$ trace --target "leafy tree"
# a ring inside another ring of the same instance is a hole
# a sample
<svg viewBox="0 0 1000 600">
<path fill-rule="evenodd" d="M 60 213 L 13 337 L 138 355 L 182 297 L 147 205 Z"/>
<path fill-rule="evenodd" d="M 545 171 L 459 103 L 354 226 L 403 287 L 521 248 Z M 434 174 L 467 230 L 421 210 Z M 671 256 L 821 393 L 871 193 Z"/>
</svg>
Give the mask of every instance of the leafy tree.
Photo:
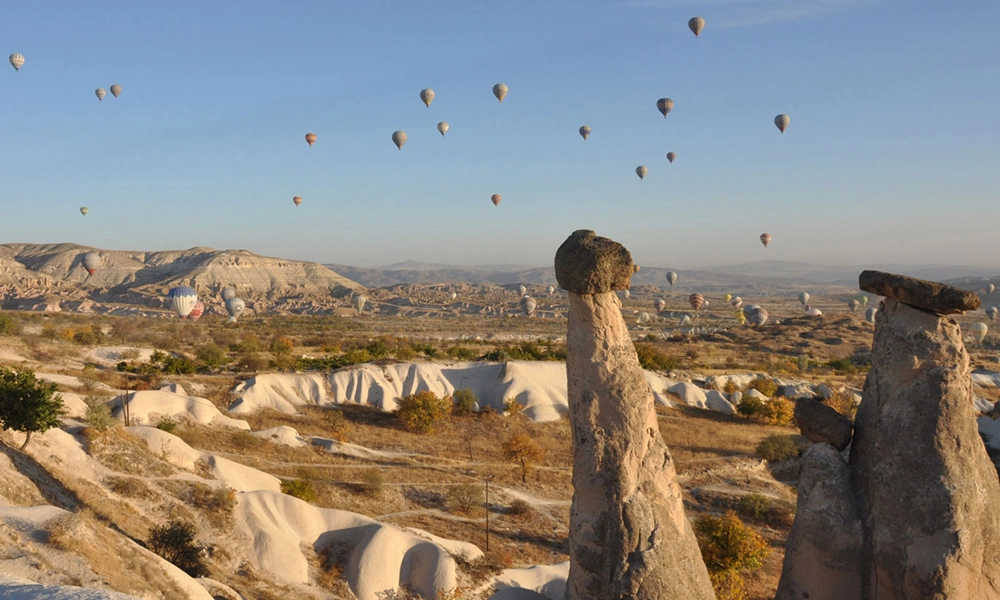
<svg viewBox="0 0 1000 600">
<path fill-rule="evenodd" d="M 132 318 L 124 317 L 115 320 L 112 326 L 112 336 L 118 339 L 121 343 L 125 343 L 136 331 L 137 327 L 136 320 Z"/>
<path fill-rule="evenodd" d="M 532 466 L 543 460 L 545 452 L 527 433 L 522 432 L 514 435 L 509 439 L 501 444 L 501 449 L 505 459 L 519 463 L 522 476 L 522 482 L 526 482 L 527 475 Z"/>
<path fill-rule="evenodd" d="M 455 512 L 467 514 L 477 507 L 483 504 L 484 500 L 484 495 L 483 490 L 479 485 L 473 484 L 460 484 L 451 487 L 446 494 L 446 499 L 448 507 Z"/>
<path fill-rule="evenodd" d="M 703 558 L 719 598 L 735 600 L 746 597 L 743 587 L 742 573 L 760 569 L 770 550 L 767 541 L 750 527 L 743 523 L 733 511 L 729 511 L 724 517 L 706 516 L 699 518 L 695 525 L 695 530 Z"/>
<path fill-rule="evenodd" d="M 4 313 L 0 313 L 0 335 L 15 335 L 18 331 L 18 323 L 11 315 Z"/>
<path fill-rule="evenodd" d="M 432 433 L 434 425 L 448 414 L 452 407 L 450 399 L 437 397 L 433 392 L 423 391 L 405 397 L 399 400 L 396 414 L 406 429 L 411 432 L 425 434 Z"/>
<path fill-rule="evenodd" d="M 474 415 L 476 411 L 476 405 L 479 403 L 477 398 L 470 388 L 456 390 L 452 396 L 454 404 L 452 410 L 452 415 L 461 417 Z"/>
<path fill-rule="evenodd" d="M 34 432 L 44 432 L 53 427 L 58 427 L 65 412 L 61 395 L 57 394 L 57 386 L 37 379 L 31 370 L 14 371 L 0 366 L 0 428 L 4 429 L 8 428 L 26 432 L 26 438 L 19 450 L 24 450 Z"/>
<path fill-rule="evenodd" d="M 204 557 L 204 549 L 195 542 L 196 528 L 194 524 L 178 520 L 174 520 L 166 525 L 153 527 L 150 532 L 150 538 L 148 542 L 148 548 L 193 577 L 207 576 L 209 572 Z"/>
<path fill-rule="evenodd" d="M 198 360 L 210 369 L 215 369 L 224 366 L 230 362 L 230 360 L 225 350 L 214 343 L 210 343 L 201 346 L 197 349 L 196 356 Z"/>
</svg>

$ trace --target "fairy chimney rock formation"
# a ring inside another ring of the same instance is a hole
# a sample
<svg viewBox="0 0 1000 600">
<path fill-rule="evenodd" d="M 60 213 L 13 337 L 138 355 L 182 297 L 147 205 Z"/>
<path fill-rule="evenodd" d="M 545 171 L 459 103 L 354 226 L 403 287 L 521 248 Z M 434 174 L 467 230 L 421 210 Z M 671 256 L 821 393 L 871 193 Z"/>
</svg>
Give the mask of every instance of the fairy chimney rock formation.
<svg viewBox="0 0 1000 600">
<path fill-rule="evenodd" d="M 970 310 L 979 303 L 955 288 L 893 275 L 864 273 L 861 279 L 861 289 L 887 295 L 876 316 L 872 363 L 854 425 L 848 472 L 845 479 L 832 448 L 807 452 L 806 464 L 831 473 L 821 484 L 804 476 L 777 599 L 860 598 L 868 600 L 1000 600 L 1000 482 L 978 432 L 971 394 L 969 360 L 957 321 L 942 315 Z M 856 567 L 848 562 L 850 539 L 839 540 L 851 527 L 836 527 L 839 522 L 850 524 L 851 505 L 856 505 L 861 525 L 861 551 Z M 860 589 L 832 596 L 824 592 L 831 568 L 853 582 L 860 572 Z M 815 542 L 825 536 L 844 542 L 836 555 L 837 544 L 829 544 L 829 552 Z"/>
<path fill-rule="evenodd" d="M 569 538 L 571 563 L 568 584 L 568 600 L 656 600 L 673 597 L 694 600 L 716 598 L 691 526 L 684 514 L 681 491 L 671 457 L 659 431 L 653 401 L 621 312 L 616 290 L 627 289 L 634 269 L 630 253 L 621 244 L 582 229 L 572 234 L 558 249 L 555 259 L 555 274 L 561 287 L 569 291 L 567 367 L 569 408 L 573 440 L 574 463 L 573 478 L 574 489 Z"/>
</svg>

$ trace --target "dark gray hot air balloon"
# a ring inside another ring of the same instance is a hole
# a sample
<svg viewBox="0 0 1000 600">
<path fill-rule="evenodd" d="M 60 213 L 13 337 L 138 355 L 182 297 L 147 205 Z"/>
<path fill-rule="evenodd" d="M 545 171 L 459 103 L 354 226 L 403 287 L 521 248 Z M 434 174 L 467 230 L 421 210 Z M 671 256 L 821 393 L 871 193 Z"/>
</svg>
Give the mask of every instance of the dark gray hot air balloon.
<svg viewBox="0 0 1000 600">
<path fill-rule="evenodd" d="M 431 88 L 426 88 L 420 91 L 420 97 L 421 101 L 425 103 L 428 108 L 433 101 L 435 97 L 435 93 Z"/>
<path fill-rule="evenodd" d="M 498 83 L 493 86 L 493 93 L 496 98 L 502 103 L 508 92 L 508 87 L 503 83 Z"/>
<path fill-rule="evenodd" d="M 790 123 L 790 117 L 785 114 L 778 114 L 774 119 L 774 123 L 781 133 L 785 133 L 784 132 Z"/>
<path fill-rule="evenodd" d="M 697 38 L 699 36 L 705 25 L 705 20 L 701 17 L 692 17 L 688 22 L 688 27 L 694 34 Z"/>
<path fill-rule="evenodd" d="M 401 150 L 402 146 L 406 143 L 407 139 L 406 133 L 402 131 L 395 131 L 392 135 L 392 140 L 395 145 Z"/>
<path fill-rule="evenodd" d="M 657 107 L 664 117 L 665 119 L 674 106 L 674 103 L 672 99 L 664 97 L 665 98 L 660 98 L 657 102 Z"/>
<path fill-rule="evenodd" d="M 119 97 L 120 94 L 122 90 L 121 86 L 117 84 L 115 84 L 110 87 L 110 91 L 115 98 Z"/>
<path fill-rule="evenodd" d="M 648 173 L 648 168 L 643 165 L 639 165 L 635 170 L 636 173 L 641 181 Z"/>
<path fill-rule="evenodd" d="M 235 322 L 244 311 L 245 309 L 245 302 L 241 299 L 234 296 L 225 300 L 225 307 L 230 317 L 228 322 Z"/>
<path fill-rule="evenodd" d="M 530 296 L 525 295 L 521 298 L 520 305 L 522 310 L 527 316 L 531 316 L 535 311 L 537 306 L 537 302 Z"/>
<path fill-rule="evenodd" d="M 583 138 L 586 141 L 591 133 L 592 129 L 588 126 L 581 126 L 579 129 L 579 133 Z"/>
<path fill-rule="evenodd" d="M 671 286 L 675 283 L 678 277 L 677 273 L 672 271 L 668 271 L 666 274 L 666 278 L 668 282 Z"/>
<path fill-rule="evenodd" d="M 100 255 L 95 252 L 88 252 L 83 256 L 82 263 L 85 269 L 92 276 L 101 265 L 102 261 Z"/>
<path fill-rule="evenodd" d="M 106 95 L 106 91 L 102 88 L 97 88 L 95 91 L 95 94 L 98 98 L 101 102 Z"/>
<path fill-rule="evenodd" d="M 236 291 L 232 288 L 226 288 L 221 289 L 220 295 L 223 301 L 227 301 L 231 299 L 236 297 Z"/>
<path fill-rule="evenodd" d="M 667 152 L 666 157 L 670 163 L 673 163 L 676 158 L 676 153 L 674 152 Z"/>
<path fill-rule="evenodd" d="M 437 124 L 437 129 L 442 136 L 446 134 L 450 127 L 447 122 L 442 121 Z"/>
</svg>

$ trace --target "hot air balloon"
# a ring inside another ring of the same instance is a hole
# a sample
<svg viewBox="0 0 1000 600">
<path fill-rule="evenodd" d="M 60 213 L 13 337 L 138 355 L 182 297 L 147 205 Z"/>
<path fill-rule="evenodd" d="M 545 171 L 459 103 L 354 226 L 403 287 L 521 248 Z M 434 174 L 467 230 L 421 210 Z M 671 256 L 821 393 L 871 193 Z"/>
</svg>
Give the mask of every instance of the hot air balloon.
<svg viewBox="0 0 1000 600">
<path fill-rule="evenodd" d="M 492 203 L 496 206 L 498 206 L 502 199 L 501 195 L 499 194 L 492 194 L 491 199 Z"/>
<path fill-rule="evenodd" d="M 656 312 L 661 312 L 665 309 L 666 303 L 664 299 L 661 298 L 654 301 L 654 308 L 658 311 Z"/>
<path fill-rule="evenodd" d="M 493 86 L 493 94 L 501 104 L 508 92 L 508 86 L 502 83 L 498 83 Z"/>
<path fill-rule="evenodd" d="M 24 65 L 25 59 L 23 55 L 19 53 L 14 53 L 10 55 L 9 60 L 10 63 L 15 69 L 17 71 Z"/>
<path fill-rule="evenodd" d="M 521 298 L 520 305 L 522 310 L 527 316 L 531 316 L 535 311 L 537 304 L 535 300 L 530 296 L 525 295 Z"/>
<path fill-rule="evenodd" d="M 455 301 L 457 297 L 457 293 L 453 291 L 449 293 L 449 298 L 451 301 Z"/>
<path fill-rule="evenodd" d="M 651 320 L 651 316 L 646 312 L 640 312 L 637 318 L 637 322 L 641 324 L 649 322 Z"/>
<path fill-rule="evenodd" d="M 806 292 L 800 292 L 798 295 L 798 299 L 803 306 L 805 306 L 808 301 L 810 297 L 810 295 Z"/>
<path fill-rule="evenodd" d="M 855 299 L 851 299 L 848 303 L 847 305 L 850 311 L 854 312 L 858 308 L 860 303 Z"/>
<path fill-rule="evenodd" d="M 95 91 L 95 95 L 98 97 L 99 101 L 102 101 L 106 94 L 106 91 L 102 88 L 97 88 Z"/>
<path fill-rule="evenodd" d="M 660 98 L 657 102 L 657 108 L 663 115 L 665 119 L 668 114 L 673 108 L 674 104 L 672 99 L 664 97 L 665 98 Z"/>
<path fill-rule="evenodd" d="M 704 305 L 705 301 L 704 297 L 698 293 L 692 293 L 688 299 L 689 303 L 694 310 L 698 310 Z"/>
<path fill-rule="evenodd" d="M 671 286 L 674 284 L 678 277 L 677 273 L 672 271 L 668 271 L 665 276 L 668 282 Z"/>
<path fill-rule="evenodd" d="M 729 302 L 732 300 L 732 295 L 728 293 L 727 292 L 724 296 L 724 301 L 728 303 Z"/>
<path fill-rule="evenodd" d="M 758 307 L 753 310 L 746 316 L 753 326 L 761 326 L 767 322 L 768 318 L 768 314 L 766 310 L 762 308 Z"/>
<path fill-rule="evenodd" d="M 978 322 L 970 325 L 970 332 L 972 333 L 976 343 L 980 343 L 984 340 L 986 336 L 988 331 L 988 325 L 982 322 Z"/>
<path fill-rule="evenodd" d="M 305 134 L 305 139 L 310 147 L 317 141 L 317 135 L 314 133 L 309 133 Z"/>
<path fill-rule="evenodd" d="M 169 302 L 174 311 L 180 318 L 184 319 L 190 314 L 198 300 L 196 291 L 193 288 L 185 286 L 171 288 L 168 294 Z"/>
<path fill-rule="evenodd" d="M 822 312 L 820 310 L 810 306 L 811 305 L 805 305 L 805 312 L 806 316 L 814 317 L 815 316 L 822 316 Z"/>
<path fill-rule="evenodd" d="M 437 124 L 437 129 L 442 136 L 446 134 L 450 127 L 447 122 L 442 121 Z"/>
<path fill-rule="evenodd" d="M 293 202 L 296 206 L 300 206 L 303 200 L 300 196 L 294 196 L 293 198 Z"/>
<path fill-rule="evenodd" d="M 205 306 L 201 301 L 197 301 L 188 316 L 188 319 L 193 322 L 197 322 L 203 314 L 205 310 Z"/>
<path fill-rule="evenodd" d="M 245 302 L 241 299 L 234 296 L 225 300 L 225 307 L 230 317 L 229 322 L 235 322 L 245 309 Z"/>
<path fill-rule="evenodd" d="M 581 126 L 579 129 L 579 133 L 583 138 L 586 141 L 589 136 L 590 135 L 592 130 L 589 126 Z"/>
<path fill-rule="evenodd" d="M 790 116 L 783 114 L 778 114 L 774 119 L 774 123 L 782 134 L 786 129 L 790 123 Z"/>
<path fill-rule="evenodd" d="M 356 310 L 359 316 L 360 315 L 367 300 L 365 296 L 361 294 L 357 294 L 352 300 L 352 304 Z"/>
<path fill-rule="evenodd" d="M 401 150 L 402 146 L 406 143 L 407 137 L 406 133 L 402 131 L 395 131 L 392 135 L 392 140 L 395 145 Z"/>
<path fill-rule="evenodd" d="M 988 306 L 985 311 L 987 316 L 992 320 L 994 320 L 998 312 L 998 311 L 997 307 L 993 306 Z"/>
<path fill-rule="evenodd" d="M 527 293 L 527 289 L 525 285 L 521 284 L 523 285 L 519 285 L 518 291 L 519 295 L 523 296 Z"/>
<path fill-rule="evenodd" d="M 995 285 L 993 284 L 989 284 L 987 287 L 987 292 L 988 294 L 992 294 L 993 293 L 995 289 Z"/>
<path fill-rule="evenodd" d="M 680 318 L 679 325 L 682 326 L 687 326 L 691 325 L 692 321 L 690 316 L 688 315 L 684 315 Z"/>
<path fill-rule="evenodd" d="M 688 22 L 688 26 L 691 31 L 698 37 L 700 33 L 703 29 L 705 25 L 705 20 L 701 17 L 692 17 Z"/>
<path fill-rule="evenodd" d="M 221 290 L 220 295 L 223 301 L 227 302 L 231 299 L 236 297 L 236 292 L 234 289 L 226 287 Z"/>
<path fill-rule="evenodd" d="M 742 298 L 737 296 L 737 297 L 732 298 L 730 301 L 730 305 L 734 308 L 740 308 L 743 302 Z"/>
<path fill-rule="evenodd" d="M 867 305 L 869 299 L 866 295 L 862 295 L 860 301 L 862 305 Z"/>
<path fill-rule="evenodd" d="M 735 312 L 735 317 L 741 325 L 745 324 L 746 320 L 746 315 L 743 309 L 737 309 Z"/>
<path fill-rule="evenodd" d="M 546 289 L 547 294 L 550 296 L 554 293 L 556 289 L 554 285 L 547 285 Z"/>
<path fill-rule="evenodd" d="M 666 157 L 670 163 L 673 163 L 676 157 L 676 153 L 674 152 L 667 152 Z"/>
<path fill-rule="evenodd" d="M 89 213 L 89 208 L 85 206 L 84 206 L 80 208 L 80 210 L 81 214 L 85 216 Z"/>
<path fill-rule="evenodd" d="M 865 316 L 865 320 L 870 323 L 874 324 L 877 311 L 877 307 L 871 307 L 866 310 Z"/>
<path fill-rule="evenodd" d="M 635 170 L 636 173 L 641 181 L 648 173 L 648 168 L 643 165 L 639 165 Z"/>
<path fill-rule="evenodd" d="M 772 240 L 772 238 L 771 234 L 767 233 L 763 233 L 759 236 L 760 242 L 764 245 L 765 249 Z"/>
<path fill-rule="evenodd" d="M 431 88 L 426 88 L 420 91 L 420 98 L 422 102 L 424 102 L 427 107 L 429 107 L 435 97 L 435 93 Z"/>
<path fill-rule="evenodd" d="M 120 94 L 122 90 L 121 86 L 117 84 L 115 84 L 110 87 L 110 91 L 115 98 L 119 97 Z"/>
<path fill-rule="evenodd" d="M 629 299 L 630 295 L 630 290 L 626 289 L 627 290 L 621 290 L 620 294 L 621 300 L 625 300 Z"/>
<path fill-rule="evenodd" d="M 100 255 L 95 252 L 87 252 L 82 259 L 82 264 L 89 274 L 92 276 L 101 265 L 102 261 Z"/>
</svg>

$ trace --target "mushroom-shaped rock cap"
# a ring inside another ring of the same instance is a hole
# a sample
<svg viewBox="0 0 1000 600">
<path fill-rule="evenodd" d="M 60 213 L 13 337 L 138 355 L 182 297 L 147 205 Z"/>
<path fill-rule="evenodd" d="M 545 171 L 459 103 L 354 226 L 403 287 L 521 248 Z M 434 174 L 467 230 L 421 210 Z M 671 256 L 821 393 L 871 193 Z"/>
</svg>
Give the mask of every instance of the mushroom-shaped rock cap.
<svg viewBox="0 0 1000 600">
<path fill-rule="evenodd" d="M 943 315 L 964 313 L 965 311 L 978 309 L 981 305 L 981 301 L 975 293 L 944 284 L 872 270 L 866 270 L 859 275 L 859 286 L 862 290 L 890 298 L 911 306 Z"/>
<path fill-rule="evenodd" d="M 555 274 L 561 288 L 578 294 L 593 294 L 629 289 L 630 279 L 635 270 L 630 252 L 621 244 L 608 238 L 598 237 L 592 230 L 577 230 L 560 246 L 555 255 Z"/>
</svg>

